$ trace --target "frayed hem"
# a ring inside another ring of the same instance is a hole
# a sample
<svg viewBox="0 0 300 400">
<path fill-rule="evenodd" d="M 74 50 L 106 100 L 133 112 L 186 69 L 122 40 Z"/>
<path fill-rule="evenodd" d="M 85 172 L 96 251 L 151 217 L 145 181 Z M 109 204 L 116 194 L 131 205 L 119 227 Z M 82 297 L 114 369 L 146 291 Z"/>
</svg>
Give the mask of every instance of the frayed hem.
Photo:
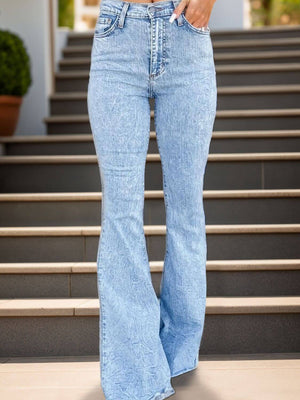
<svg viewBox="0 0 300 400">
<path fill-rule="evenodd" d="M 198 365 L 198 361 L 197 359 L 193 367 L 186 368 L 182 370 L 176 372 L 172 374 L 171 373 L 171 377 L 175 377 L 190 371 L 197 369 Z"/>
<path fill-rule="evenodd" d="M 148 399 L 149 400 L 162 400 L 166 398 L 171 396 L 171 395 L 175 394 L 175 389 L 169 386 L 168 388 L 167 388 L 163 391 L 156 393 L 155 395 Z"/>
</svg>

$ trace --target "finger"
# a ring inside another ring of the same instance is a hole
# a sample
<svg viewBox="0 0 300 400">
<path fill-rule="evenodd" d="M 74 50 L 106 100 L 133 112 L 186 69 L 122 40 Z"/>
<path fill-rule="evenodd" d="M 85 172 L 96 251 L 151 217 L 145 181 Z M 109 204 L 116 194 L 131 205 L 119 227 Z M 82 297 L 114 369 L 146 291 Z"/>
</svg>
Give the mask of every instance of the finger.
<svg viewBox="0 0 300 400">
<path fill-rule="evenodd" d="M 174 10 L 173 13 L 170 18 L 169 21 L 171 23 L 180 15 L 187 5 L 189 1 L 190 0 L 182 0 Z"/>
</svg>

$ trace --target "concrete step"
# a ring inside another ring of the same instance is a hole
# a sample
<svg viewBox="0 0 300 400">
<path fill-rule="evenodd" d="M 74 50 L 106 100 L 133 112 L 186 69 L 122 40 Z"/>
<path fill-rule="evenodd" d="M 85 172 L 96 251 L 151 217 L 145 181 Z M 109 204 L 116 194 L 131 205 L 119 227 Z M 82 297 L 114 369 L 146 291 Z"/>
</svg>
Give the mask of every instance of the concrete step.
<svg viewBox="0 0 300 400">
<path fill-rule="evenodd" d="M 0 194 L 0 226 L 7 227 L 28 226 L 93 226 L 101 223 L 101 210 L 102 192 L 89 192 L 63 193 L 25 193 Z M 219 190 L 213 191 L 205 190 L 203 194 L 206 219 L 207 224 L 237 224 L 300 223 L 299 203 L 300 195 L 300 189 L 288 189 L 260 190 Z M 165 212 L 164 195 L 162 190 L 149 191 L 145 191 L 144 220 L 144 225 L 157 225 L 166 224 Z"/>
<path fill-rule="evenodd" d="M 248 130 L 261 130 L 284 129 L 298 129 L 300 120 L 300 109 L 294 108 L 289 109 L 270 109 L 236 110 L 229 110 L 217 111 L 216 119 L 214 125 L 214 130 L 219 131 L 229 130 L 234 131 L 244 129 L 246 125 Z"/>
<path fill-rule="evenodd" d="M 267 130 L 286 129 L 293 130 L 299 128 L 300 120 L 300 108 L 283 109 L 233 110 L 229 110 L 217 111 L 213 127 L 214 131 L 231 131 L 244 130 L 246 126 L 248 130 Z M 57 115 L 43 118 L 43 120 L 47 125 L 47 130 L 48 134 L 82 134 L 86 133 L 91 134 L 91 128 L 88 114 L 74 115 Z M 150 111 L 150 130 L 155 130 L 154 110 Z"/>
<path fill-rule="evenodd" d="M 223 40 L 214 40 L 214 36 L 211 34 L 213 48 L 215 54 L 220 53 L 247 52 L 251 52 L 286 51 L 295 51 L 299 50 L 300 42 L 300 36 L 295 37 L 265 38 L 252 39 L 252 38 L 239 39 L 223 37 Z M 92 42 L 93 36 L 90 34 L 86 34 L 83 41 L 80 42 L 83 44 L 69 45 L 65 46 L 62 51 L 62 58 L 90 57 L 92 48 Z"/>
<path fill-rule="evenodd" d="M 1 262 L 47 262 L 92 261 L 96 259 L 101 226 L 44 226 L 42 227 L 0 227 L 0 246 Z M 280 258 L 287 259 L 300 259 L 300 249 L 299 245 L 300 235 L 300 224 L 237 224 L 227 225 L 206 225 L 208 253 L 207 260 L 246 259 L 275 259 Z M 145 225 L 144 229 L 149 257 L 149 261 L 158 261 L 164 258 L 165 251 L 166 225 Z"/>
<path fill-rule="evenodd" d="M 217 110 L 237 110 L 270 109 L 280 109 L 293 108 L 296 104 L 300 104 L 300 85 L 261 85 L 255 86 L 250 86 L 230 87 L 218 87 L 218 93 Z M 87 103 L 87 92 L 59 92 L 50 96 L 50 113 L 52 116 L 69 114 L 68 115 L 88 114 Z M 151 110 L 154 110 L 155 102 L 152 97 L 149 101 Z"/>
<path fill-rule="evenodd" d="M 240 64 L 258 64 L 281 63 L 300 63 L 300 50 L 283 50 L 279 52 L 275 50 L 276 51 L 261 51 L 253 52 L 255 51 L 246 52 L 242 51 L 238 53 L 237 52 L 229 53 L 220 53 L 214 54 L 215 65 L 229 65 Z M 69 71 L 90 70 L 90 64 L 91 58 L 89 54 L 85 57 L 72 57 L 64 58 L 59 61 L 59 69 L 62 73 L 62 71 Z"/>
<path fill-rule="evenodd" d="M 20 192 L 24 193 L 41 192 L 63 192 L 102 191 L 98 164 L 96 155 L 83 155 L 37 156 L 0 156 L 1 167 L 0 171 L 1 193 L 13 193 Z M 205 173 L 204 190 L 268 189 L 298 189 L 300 172 L 300 152 L 275 153 L 253 153 L 209 154 Z M 145 173 L 145 190 L 162 190 L 162 172 L 160 154 L 148 154 L 146 158 Z"/>
<path fill-rule="evenodd" d="M 274 85 L 279 84 L 283 85 L 292 84 L 299 84 L 299 79 L 300 63 L 279 63 L 277 64 L 273 63 L 271 64 L 256 64 L 250 65 L 246 64 L 228 65 L 216 65 L 216 78 L 218 87 L 225 86 L 244 86 L 246 81 L 248 86 L 251 85 L 259 85 L 263 82 L 266 85 Z M 55 72 L 55 78 L 56 92 L 70 92 L 87 91 L 88 87 L 89 71 L 82 71 L 71 71 Z"/>
<path fill-rule="evenodd" d="M 295 84 L 291 85 L 267 85 L 233 86 L 225 87 L 225 86 L 218 88 L 217 110 L 240 110 L 247 109 L 245 110 L 262 109 L 260 110 L 269 109 L 290 109 L 294 108 L 296 104 L 300 104 L 300 85 Z"/>
<path fill-rule="evenodd" d="M 292 63 L 298 63 L 300 59 L 300 50 L 283 50 L 279 51 L 275 50 L 274 51 L 270 50 L 271 51 L 253 51 L 245 52 L 247 51 L 235 52 L 228 52 L 224 53 L 220 52 L 214 54 L 215 65 L 251 64 L 255 64 Z M 66 67 L 66 65 L 63 66 Z"/>
<path fill-rule="evenodd" d="M 0 263 L 0 299 L 7 298 L 50 298 L 60 298 L 97 297 L 97 266 L 95 262 L 20 262 L 18 263 Z M 246 260 L 208 260 L 206 265 L 207 281 L 207 296 L 288 296 L 299 295 L 300 285 L 300 259 Z M 150 267 L 152 283 L 156 293 L 160 297 L 160 286 L 163 268 L 163 261 L 150 261 Z"/>
<path fill-rule="evenodd" d="M 247 28 L 237 29 L 212 29 L 211 36 L 216 41 L 238 40 L 243 39 L 271 39 L 294 38 L 300 38 L 300 30 L 299 25 L 278 25 L 276 26 L 264 26 Z"/>
<path fill-rule="evenodd" d="M 300 130 L 288 130 L 283 130 L 221 131 L 213 131 L 210 147 L 210 154 L 219 153 L 240 153 L 251 152 L 255 153 L 266 152 L 289 152 L 300 151 Z M 22 155 L 96 155 L 92 134 L 54 134 L 52 135 L 28 135 L 6 136 L 0 137 L 0 143 L 1 155 L 11 156 Z M 148 154 L 158 154 L 159 151 L 156 140 L 156 131 L 150 131 L 148 150 Z"/>
<path fill-rule="evenodd" d="M 214 393 L 216 398 L 220 393 L 222 400 L 239 400 L 245 398 L 245 393 L 249 393 L 247 400 L 263 399 L 270 400 L 298 400 L 300 389 L 299 371 L 300 363 L 300 353 L 267 353 L 253 354 L 203 355 L 201 350 L 199 357 L 199 364 L 195 371 L 172 378 L 172 385 L 176 392 L 172 400 L 182 400 L 207 399 L 207 393 Z M 104 396 L 100 387 L 99 372 L 99 354 L 88 356 L 32 357 L 5 357 L 0 360 L 0 379 L 6 383 L 1 388 L 2 398 L 12 400 L 24 400 L 24 392 L 27 399 L 34 400 L 46 399 L 57 400 L 61 399 L 68 400 L 96 399 L 104 400 Z"/>
<path fill-rule="evenodd" d="M 0 317 L 1 321 L 0 340 L 1 344 L 0 351 L 0 357 L 25 356 L 84 355 L 99 354 L 99 300 L 88 298 L 67 299 L 53 298 L 38 298 L 34 299 L 1 299 L 0 304 Z M 300 335 L 294 334 L 300 330 L 300 296 L 280 296 L 276 297 L 207 297 L 205 324 L 200 353 L 205 354 L 260 353 L 299 352 L 300 344 Z"/>
<path fill-rule="evenodd" d="M 299 50 L 300 41 L 300 37 L 285 37 L 283 38 L 267 38 L 253 39 L 251 38 L 235 40 L 237 39 L 231 39 L 213 42 L 214 53 L 237 52 L 250 52 L 265 51 L 263 52 L 275 51 Z"/>
</svg>

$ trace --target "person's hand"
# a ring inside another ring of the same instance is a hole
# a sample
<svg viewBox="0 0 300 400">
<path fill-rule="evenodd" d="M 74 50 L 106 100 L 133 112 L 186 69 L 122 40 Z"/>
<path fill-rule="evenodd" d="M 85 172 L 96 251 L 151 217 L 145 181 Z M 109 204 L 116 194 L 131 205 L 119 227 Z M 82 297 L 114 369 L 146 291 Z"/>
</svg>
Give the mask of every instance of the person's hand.
<svg viewBox="0 0 300 400">
<path fill-rule="evenodd" d="M 207 27 L 214 4 L 216 0 L 182 0 L 174 10 L 172 15 L 169 21 L 172 23 L 183 11 L 187 7 L 185 14 L 186 19 L 196 28 Z"/>
</svg>

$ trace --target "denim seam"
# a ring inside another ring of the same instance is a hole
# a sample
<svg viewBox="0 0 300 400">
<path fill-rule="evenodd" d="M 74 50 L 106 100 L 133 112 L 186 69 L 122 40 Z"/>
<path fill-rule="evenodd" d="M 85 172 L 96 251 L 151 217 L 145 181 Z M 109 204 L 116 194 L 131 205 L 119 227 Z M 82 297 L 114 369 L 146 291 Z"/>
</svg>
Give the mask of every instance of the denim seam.
<svg viewBox="0 0 300 400">
<path fill-rule="evenodd" d="M 160 68 L 157 73 L 153 75 L 153 78 L 156 78 L 160 76 L 165 70 L 165 52 L 166 42 L 165 25 L 165 21 L 166 20 L 162 19 L 162 45 L 163 49 L 162 53 L 161 64 Z"/>
<path fill-rule="evenodd" d="M 139 13 L 138 13 L 131 11 L 127 11 L 126 18 L 143 19 L 150 19 L 149 14 Z M 121 13 L 121 11 L 117 11 L 114 9 L 108 8 L 107 6 L 105 7 L 100 8 L 100 12 L 99 15 L 101 15 L 103 11 L 103 13 L 109 13 L 115 15 L 120 15 Z M 159 17 L 166 17 L 171 16 L 171 15 L 173 11 L 172 9 L 167 9 L 162 11 L 156 12 L 156 16 Z"/>
<path fill-rule="evenodd" d="M 163 178 L 163 188 L 165 203 L 166 226 L 165 245 L 165 247 L 164 268 L 163 268 L 161 281 L 163 282 L 165 269 L 166 262 L 168 258 L 169 255 L 168 250 L 168 219 L 168 206 L 167 189 L 166 178 L 164 166 L 164 163 L 162 155 L 158 137 L 157 132 L 156 133 L 156 137 L 157 145 L 160 155 L 161 163 L 161 167 Z M 154 113 L 154 119 L 156 122 L 156 104 L 155 102 Z M 156 131 L 156 127 L 155 125 L 155 129 Z"/>
<path fill-rule="evenodd" d="M 120 16 L 119 14 L 118 14 L 115 20 L 111 26 L 105 31 L 104 31 L 101 33 L 97 33 L 97 24 L 94 33 L 94 37 L 97 38 L 103 38 L 108 36 L 115 30 L 119 20 Z M 102 13 L 101 15 L 103 15 Z"/>
<path fill-rule="evenodd" d="M 100 358 L 101 378 L 101 382 L 104 383 L 105 379 L 104 380 L 105 364 L 105 353 L 104 349 L 105 333 L 105 322 L 104 305 L 101 287 L 101 272 L 103 272 L 103 269 L 100 269 L 100 259 L 101 251 L 103 247 L 105 237 L 104 235 L 105 231 L 104 226 L 105 219 L 105 215 L 104 186 L 104 179 L 101 180 L 102 192 L 102 198 L 101 209 L 102 207 L 101 216 L 101 240 L 99 244 L 97 244 L 101 246 L 98 253 L 97 262 L 97 268 L 99 276 L 98 281 L 99 290 L 100 310 L 100 334 L 101 338 L 100 345 Z"/>
<path fill-rule="evenodd" d="M 156 76 L 157 77 L 161 75 L 165 70 L 166 66 L 166 30 L 166 23 L 165 19 L 162 19 L 163 33 L 162 44 L 163 48 L 162 55 L 161 66 L 162 66 L 159 72 Z"/>
<path fill-rule="evenodd" d="M 163 34 L 162 41 L 163 50 L 162 52 L 162 56 L 160 69 L 156 72 L 154 73 L 150 73 L 150 79 L 156 80 L 155 79 L 160 76 L 161 76 L 164 71 L 165 71 L 166 51 L 166 31 L 165 26 L 166 22 L 163 18 L 162 21 L 162 36 Z M 152 40 L 152 21 L 156 21 L 153 19 L 151 19 L 151 50 L 153 45 Z M 152 65 L 152 54 L 151 56 L 151 67 Z"/>
<path fill-rule="evenodd" d="M 149 259 L 147 249 L 147 239 L 144 230 L 144 224 L 142 227 L 142 240 L 143 238 L 142 247 L 143 258 L 146 266 L 147 264 L 148 266 L 148 275 L 151 282 L 152 277 L 151 276 L 151 272 L 149 263 Z M 144 201 L 145 203 L 145 198 Z M 144 210 L 143 212 L 144 215 Z M 144 209 L 144 207 L 142 208 Z"/>
</svg>

